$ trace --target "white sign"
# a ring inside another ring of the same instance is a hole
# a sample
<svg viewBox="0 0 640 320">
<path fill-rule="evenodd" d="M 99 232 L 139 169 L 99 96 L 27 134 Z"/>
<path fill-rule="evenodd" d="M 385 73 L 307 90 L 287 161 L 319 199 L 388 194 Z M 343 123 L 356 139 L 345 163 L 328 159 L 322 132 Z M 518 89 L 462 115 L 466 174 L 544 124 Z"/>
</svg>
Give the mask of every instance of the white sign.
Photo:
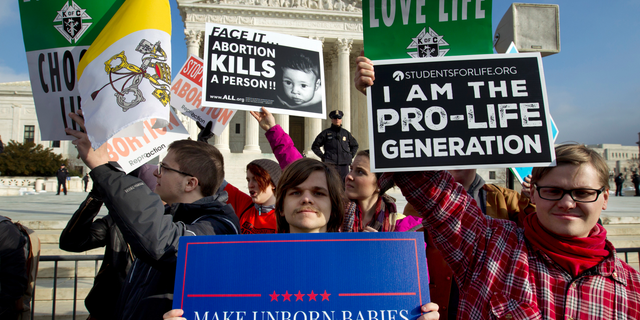
<svg viewBox="0 0 640 320">
<path fill-rule="evenodd" d="M 212 120 L 212 128 L 211 130 L 214 134 L 219 136 L 226 127 L 235 114 L 237 110 L 230 109 L 207 107 L 202 106 L 202 94 L 203 62 L 201 58 L 191 55 L 187 60 L 180 71 L 173 80 L 172 87 L 171 105 L 178 110 L 197 122 L 204 128 L 208 122 Z"/>
<path fill-rule="evenodd" d="M 110 161 L 116 161 L 126 173 L 128 173 L 143 165 L 157 156 L 166 154 L 168 146 L 174 141 L 178 140 L 187 139 L 189 136 L 188 132 L 175 114 L 171 111 L 169 124 L 165 128 L 153 129 L 156 119 L 145 120 L 143 123 L 145 133 L 141 136 L 131 137 L 118 137 L 107 140 L 107 148 Z"/>
<path fill-rule="evenodd" d="M 204 72 L 202 102 L 203 106 L 254 111 L 259 111 L 264 105 L 270 112 L 305 117 L 326 118 L 326 102 L 324 86 L 324 70 L 321 41 L 276 33 L 240 27 L 206 23 L 204 58 Z"/>
</svg>

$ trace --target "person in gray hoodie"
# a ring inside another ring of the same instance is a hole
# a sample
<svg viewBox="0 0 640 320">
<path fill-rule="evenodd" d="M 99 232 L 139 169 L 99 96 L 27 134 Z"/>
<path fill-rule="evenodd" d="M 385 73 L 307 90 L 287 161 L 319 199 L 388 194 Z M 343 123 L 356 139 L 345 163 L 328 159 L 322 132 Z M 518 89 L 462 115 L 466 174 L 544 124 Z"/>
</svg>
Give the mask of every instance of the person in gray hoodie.
<svg viewBox="0 0 640 320">
<path fill-rule="evenodd" d="M 117 164 L 109 161 L 106 144 L 94 150 L 84 132 L 68 129 L 67 133 L 78 138 L 71 143 L 77 146 L 78 152 L 85 164 L 92 170 L 90 174 L 109 212 L 136 257 L 135 261 L 128 274 L 116 307 L 116 319 L 160 319 L 164 313 L 171 309 L 172 303 L 179 236 L 238 234 L 240 229 L 238 219 L 231 206 L 226 204 L 226 192 L 216 193 L 224 178 L 224 160 L 218 149 L 206 143 L 188 140 L 174 141 L 168 148 L 167 156 L 160 162 L 156 174 L 157 182 L 154 194 L 139 178 L 125 175 Z M 84 130 L 84 121 L 80 115 L 69 114 Z"/>
</svg>

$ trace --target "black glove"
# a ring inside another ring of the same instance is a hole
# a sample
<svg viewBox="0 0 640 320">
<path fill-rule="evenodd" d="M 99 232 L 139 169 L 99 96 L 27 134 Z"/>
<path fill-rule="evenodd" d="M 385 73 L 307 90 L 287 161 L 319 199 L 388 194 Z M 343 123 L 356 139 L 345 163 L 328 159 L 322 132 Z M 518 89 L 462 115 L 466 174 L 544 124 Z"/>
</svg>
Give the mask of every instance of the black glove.
<svg viewBox="0 0 640 320">
<path fill-rule="evenodd" d="M 209 121 L 206 125 L 206 127 L 203 127 L 199 122 L 195 122 L 200 130 L 199 134 L 198 135 L 197 140 L 203 142 L 208 143 L 208 140 L 214 136 L 214 134 L 211 130 L 212 126 L 212 121 Z"/>
</svg>

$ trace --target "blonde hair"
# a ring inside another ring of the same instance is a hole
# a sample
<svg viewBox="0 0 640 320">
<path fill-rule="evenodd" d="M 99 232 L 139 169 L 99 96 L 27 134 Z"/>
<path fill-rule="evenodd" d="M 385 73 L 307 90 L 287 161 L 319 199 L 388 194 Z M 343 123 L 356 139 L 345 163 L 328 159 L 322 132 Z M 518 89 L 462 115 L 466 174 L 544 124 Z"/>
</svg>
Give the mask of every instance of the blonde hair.
<svg viewBox="0 0 640 320">
<path fill-rule="evenodd" d="M 583 164 L 591 164 L 596 170 L 600 184 L 608 190 L 610 189 L 609 182 L 609 168 L 602 156 L 596 152 L 583 145 L 577 144 L 566 144 L 555 147 L 555 149 L 557 166 L 566 165 L 570 165 L 579 166 Z M 554 167 L 537 167 L 532 169 L 532 183 L 535 183 L 544 177 Z"/>
</svg>

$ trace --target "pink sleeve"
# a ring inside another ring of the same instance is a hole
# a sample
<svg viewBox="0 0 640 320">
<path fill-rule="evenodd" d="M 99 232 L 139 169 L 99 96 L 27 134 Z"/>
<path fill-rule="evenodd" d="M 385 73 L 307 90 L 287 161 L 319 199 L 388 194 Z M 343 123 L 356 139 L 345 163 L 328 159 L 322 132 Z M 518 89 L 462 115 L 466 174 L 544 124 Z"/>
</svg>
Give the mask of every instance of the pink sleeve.
<svg viewBox="0 0 640 320">
<path fill-rule="evenodd" d="M 289 164 L 297 160 L 303 158 L 299 151 L 295 148 L 294 144 L 289 135 L 282 129 L 280 125 L 276 125 L 270 129 L 265 133 L 266 137 L 269 142 L 273 152 L 282 169 L 286 168 Z"/>
<path fill-rule="evenodd" d="M 398 232 L 405 232 L 409 230 L 418 225 L 422 225 L 422 219 L 420 218 L 415 217 L 411 216 L 406 216 L 405 218 L 401 219 L 396 222 L 396 227 L 395 231 Z"/>
</svg>

